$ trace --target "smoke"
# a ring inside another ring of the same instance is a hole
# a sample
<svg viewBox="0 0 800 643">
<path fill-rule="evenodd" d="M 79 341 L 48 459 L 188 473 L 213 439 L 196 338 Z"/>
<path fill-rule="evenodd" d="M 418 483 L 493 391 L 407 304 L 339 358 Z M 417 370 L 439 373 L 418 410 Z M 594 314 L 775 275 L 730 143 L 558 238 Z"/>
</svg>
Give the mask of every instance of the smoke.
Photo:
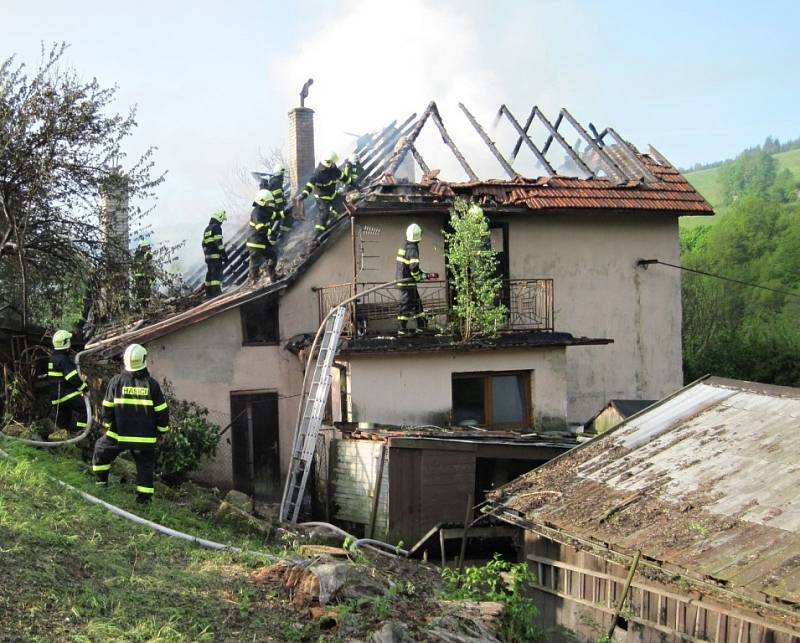
<svg viewBox="0 0 800 643">
<path fill-rule="evenodd" d="M 359 0 L 344 4 L 342 11 L 325 19 L 297 42 L 296 49 L 273 63 L 272 76 L 276 92 L 285 98 L 289 107 L 298 105 L 298 95 L 303 82 L 310 77 L 315 79 L 305 104 L 315 110 L 316 155 L 318 159 L 329 150 L 349 154 L 356 140 L 345 132 L 359 134 L 380 129 L 396 119 L 401 122 L 413 113 L 421 114 L 432 99 L 436 101 L 448 131 L 468 160 L 491 156 L 457 105 L 462 101 L 487 129 L 501 101 L 497 78 L 482 60 L 482 48 L 486 47 L 468 10 L 415 0 L 399 2 L 377 2 Z M 442 169 L 443 178 L 463 178 L 463 173 L 450 153 L 443 145 L 433 123 L 428 122 L 418 146 L 431 167 Z M 490 174 L 500 177 L 494 165 Z"/>
</svg>

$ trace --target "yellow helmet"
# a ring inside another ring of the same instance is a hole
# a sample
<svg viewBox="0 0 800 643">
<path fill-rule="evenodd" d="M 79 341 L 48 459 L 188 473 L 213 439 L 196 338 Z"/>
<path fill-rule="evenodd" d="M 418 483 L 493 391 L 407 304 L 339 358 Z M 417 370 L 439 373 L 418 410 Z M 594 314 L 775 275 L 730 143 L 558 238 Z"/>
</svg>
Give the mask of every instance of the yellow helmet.
<svg viewBox="0 0 800 643">
<path fill-rule="evenodd" d="M 227 219 L 227 215 L 225 210 L 220 209 L 213 212 L 211 218 L 216 220 L 221 223 Z"/>
<path fill-rule="evenodd" d="M 422 229 L 417 223 L 413 223 L 407 227 L 406 233 L 406 237 L 407 241 L 412 242 L 419 242 L 422 234 Z"/>
<path fill-rule="evenodd" d="M 52 340 L 53 345 L 54 349 L 58 350 L 62 350 L 70 348 L 72 334 L 66 330 L 59 330 L 54 333 Z"/>
<path fill-rule="evenodd" d="M 146 362 L 147 350 L 142 346 L 138 344 L 131 344 L 126 349 L 123 356 L 124 369 L 130 372 L 134 372 L 142 370 L 146 367 Z"/>
<path fill-rule="evenodd" d="M 478 216 L 483 217 L 484 215 L 483 209 L 477 204 L 471 204 L 468 209 L 468 214 L 474 216 Z"/>
<path fill-rule="evenodd" d="M 257 192 L 254 201 L 257 205 L 262 206 L 266 206 L 274 201 L 274 198 L 271 191 L 266 189 L 262 189 Z"/>
<path fill-rule="evenodd" d="M 326 155 L 322 161 L 322 164 L 329 167 L 335 164 L 339 160 L 338 153 L 331 151 Z"/>
</svg>

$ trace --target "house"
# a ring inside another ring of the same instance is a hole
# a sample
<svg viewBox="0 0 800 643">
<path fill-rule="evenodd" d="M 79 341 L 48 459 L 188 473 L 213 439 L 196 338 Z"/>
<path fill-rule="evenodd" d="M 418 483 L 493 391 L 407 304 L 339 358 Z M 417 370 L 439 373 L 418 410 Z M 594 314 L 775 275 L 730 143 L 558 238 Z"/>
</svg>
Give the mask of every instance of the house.
<svg viewBox="0 0 800 643">
<path fill-rule="evenodd" d="M 657 401 L 658 400 L 610 400 L 608 404 L 587 422 L 584 426 L 584 433 L 597 434 L 602 433 L 612 428 L 629 417 L 641 411 Z"/>
<path fill-rule="evenodd" d="M 707 203 L 658 152 L 642 155 L 613 130 L 582 134 L 579 143 L 569 145 L 558 130 L 575 119 L 564 109 L 553 124 L 535 109 L 524 128 L 502 107 L 522 146 L 541 167 L 541 178 L 521 177 L 490 140 L 486 146 L 508 178 L 479 179 L 448 133 L 434 103 L 421 115 L 360 140 L 365 181 L 349 197 L 349 214 L 338 221 L 322 244 L 312 250 L 313 208 L 290 234 L 279 268 L 289 276 L 272 286 L 242 286 L 246 260 L 241 247 L 233 247 L 223 296 L 189 310 L 101 340 L 91 348 L 96 356 L 111 356 L 133 340 L 147 344 L 152 374 L 171 381 L 177 396 L 207 405 L 217 423 L 229 430 L 215 458 L 200 474 L 206 482 L 275 497 L 288 466 L 303 372 L 303 337 L 314 334 L 327 311 L 355 294 L 365 293 L 348 306 L 348 319 L 334 370 L 328 422 L 373 423 L 396 429 L 426 425 L 544 434 L 569 432 L 609 398 L 658 398 L 681 384 L 680 283 L 678 271 L 637 268 L 637 260 L 647 256 L 678 264 L 678 216 L 712 213 Z M 451 314 L 442 236 L 452 201 L 457 195 L 481 203 L 490 221 L 493 247 L 498 251 L 509 315 L 498 339 L 461 344 L 448 337 L 395 338 L 397 291 L 390 287 L 366 294 L 370 286 L 394 280 L 397 250 L 411 221 L 422 226 L 421 257 L 424 270 L 444 276 L 419 288 L 426 308 L 444 326 Z M 314 166 L 312 110 L 303 106 L 290 112 L 291 185 L 301 185 Z M 445 182 L 418 149 L 420 131 L 432 122 L 469 180 Z M 465 494 L 486 471 L 481 471 L 458 489 L 460 514 Z M 527 132 L 545 126 L 550 140 L 536 145 Z M 571 175 L 562 177 L 552 166 L 563 159 Z M 520 472 L 511 466 L 506 477 L 504 482 Z M 523 458 L 534 463 L 552 456 L 542 457 Z"/>
<path fill-rule="evenodd" d="M 688 641 L 797 643 L 800 639 L 800 496 L 797 492 L 800 402 L 800 389 L 707 377 L 678 391 L 607 432 L 490 493 L 488 513 L 524 529 L 524 555 L 536 577 L 534 595 L 543 624 L 559 624 L 578 632 L 581 640 L 593 640 L 608 630 L 618 604 L 624 596 L 614 641 Z M 633 567 L 634 573 L 629 593 L 624 598 L 625 581 Z"/>
</svg>

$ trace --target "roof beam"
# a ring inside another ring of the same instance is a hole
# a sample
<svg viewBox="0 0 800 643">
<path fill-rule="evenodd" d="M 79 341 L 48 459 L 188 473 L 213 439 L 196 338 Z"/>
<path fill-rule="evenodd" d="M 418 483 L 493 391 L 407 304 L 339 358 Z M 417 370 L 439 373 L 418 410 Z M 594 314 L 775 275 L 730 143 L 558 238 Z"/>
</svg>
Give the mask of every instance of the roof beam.
<svg viewBox="0 0 800 643">
<path fill-rule="evenodd" d="M 403 143 L 392 155 L 389 159 L 383 173 L 385 173 L 393 175 L 399 167 L 405 155 L 416 140 L 422 128 L 435 107 L 435 103 L 431 101 L 420 118 L 407 135 Z"/>
<path fill-rule="evenodd" d="M 625 152 L 628 159 L 642 172 L 642 176 L 647 180 L 656 181 L 657 179 L 654 174 L 650 171 L 640 159 L 630 143 L 623 139 L 613 128 L 609 127 L 603 131 L 611 135 L 611 136 L 620 146 Z"/>
<path fill-rule="evenodd" d="M 479 135 L 489 148 L 492 153 L 511 179 L 518 177 L 519 175 L 502 155 L 497 148 L 494 142 L 489 137 L 474 117 L 463 104 L 459 101 L 458 106 L 464 113 Z"/>
<path fill-rule="evenodd" d="M 431 113 L 431 117 L 439 130 L 443 140 L 457 158 L 462 168 L 471 179 L 476 182 L 479 178 L 469 165 L 449 135 L 443 123 L 436 104 L 432 102 L 431 104 L 433 108 Z"/>
<path fill-rule="evenodd" d="M 556 176 L 557 174 L 545 157 L 532 141 L 527 134 L 527 129 L 530 125 L 536 112 L 536 108 L 533 109 L 526 125 L 526 129 L 523 129 L 505 104 L 502 104 L 498 112 L 499 115 L 505 115 L 509 120 L 520 136 L 520 140 L 526 143 L 536 157 L 540 164 L 546 169 L 550 176 Z"/>
<path fill-rule="evenodd" d="M 625 172 L 620 168 L 616 164 L 587 132 L 579 122 L 563 107 L 559 113 L 559 116 L 563 115 L 584 140 L 598 156 L 607 173 L 619 183 L 629 178 Z"/>
<path fill-rule="evenodd" d="M 523 131 L 519 137 L 514 147 L 511 156 L 512 163 L 515 160 L 523 142 L 524 137 L 526 136 L 535 115 L 535 111 L 532 109 L 529 115 L 524 126 Z M 498 119 L 502 114 L 502 106 L 498 114 Z M 510 111 L 506 109 L 507 112 Z"/>
<path fill-rule="evenodd" d="M 554 138 L 554 137 L 551 133 L 546 140 L 544 145 L 542 149 L 542 153 L 546 155 Z M 552 127 L 557 131 L 563 119 L 563 114 L 559 113 Z M 532 115 L 534 112 L 532 110 Z"/>
</svg>

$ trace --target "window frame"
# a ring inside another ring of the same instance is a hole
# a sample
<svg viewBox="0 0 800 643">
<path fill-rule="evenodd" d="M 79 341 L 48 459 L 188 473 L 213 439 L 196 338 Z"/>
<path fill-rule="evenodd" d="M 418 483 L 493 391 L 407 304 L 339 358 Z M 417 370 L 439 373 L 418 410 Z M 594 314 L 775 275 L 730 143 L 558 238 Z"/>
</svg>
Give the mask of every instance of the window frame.
<svg viewBox="0 0 800 643">
<path fill-rule="evenodd" d="M 280 344 L 279 306 L 277 298 L 271 297 L 263 297 L 243 304 L 239 306 L 242 340 L 242 346 L 275 346 Z M 246 315 L 245 311 L 247 307 L 257 304 L 271 307 L 274 312 L 274 339 L 266 340 L 256 340 L 248 339 L 247 334 L 247 324 L 245 320 Z"/>
<path fill-rule="evenodd" d="M 530 428 L 532 424 L 532 417 L 533 413 L 531 387 L 531 370 L 506 370 L 498 371 L 451 372 L 451 405 L 454 393 L 453 386 L 454 382 L 459 379 L 474 379 L 479 378 L 483 379 L 484 413 L 485 423 L 476 425 L 483 428 L 488 427 L 502 429 L 511 429 Z M 492 380 L 493 376 L 511 376 L 522 376 L 524 393 L 523 400 L 524 407 L 523 412 L 524 416 L 522 422 L 510 422 L 498 423 L 494 422 L 493 393 Z M 451 421 L 453 420 L 455 408 L 451 406 Z M 456 427 L 466 429 L 469 427 Z"/>
</svg>

